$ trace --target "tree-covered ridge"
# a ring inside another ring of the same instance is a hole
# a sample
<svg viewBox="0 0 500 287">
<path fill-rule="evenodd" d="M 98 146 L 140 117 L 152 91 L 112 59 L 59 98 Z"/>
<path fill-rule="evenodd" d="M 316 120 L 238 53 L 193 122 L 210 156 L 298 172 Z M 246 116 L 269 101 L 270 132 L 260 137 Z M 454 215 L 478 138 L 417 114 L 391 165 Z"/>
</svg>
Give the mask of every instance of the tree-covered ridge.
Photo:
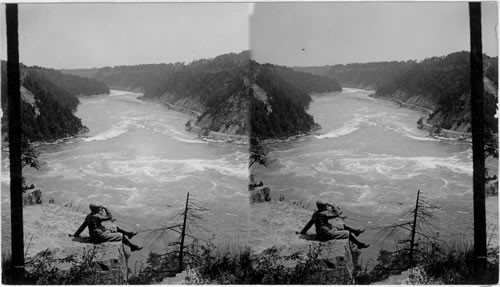
<svg viewBox="0 0 500 287">
<path fill-rule="evenodd" d="M 79 103 L 77 95 L 89 95 L 95 93 L 105 93 L 109 91 L 106 85 L 95 80 L 91 79 L 87 79 L 75 76 L 63 74 L 55 70 L 38 67 L 28 67 L 21 64 L 21 113 L 23 137 L 32 141 L 50 141 L 59 139 L 70 136 L 76 135 L 85 129 L 80 119 L 73 114 Z M 8 102 L 7 87 L 6 62 L 2 61 L 1 69 L 2 87 L 1 85 L 2 98 L 1 102 L 3 111 L 2 126 L 2 133 L 4 140 L 7 133 L 8 116 L 7 107 Z"/>
<path fill-rule="evenodd" d="M 393 81 L 396 77 L 405 72 L 417 62 L 409 60 L 411 61 L 369 62 L 371 63 L 358 63 L 340 64 L 331 66 L 311 67 L 294 67 L 295 70 L 314 74 L 335 79 L 345 86 L 359 88 L 371 89 L 375 90 L 379 87 Z"/>
<path fill-rule="evenodd" d="M 264 138 L 280 138 L 307 132 L 316 126 L 311 116 L 304 112 L 311 100 L 308 93 L 336 91 L 342 90 L 339 83 L 333 79 L 294 71 L 289 68 L 267 64 L 263 65 L 250 60 L 249 52 L 233 53 L 221 55 L 214 58 L 197 60 L 187 64 L 184 63 L 107 67 L 96 70 L 73 70 L 72 73 L 91 75 L 97 79 L 107 83 L 110 87 L 143 92 L 145 98 L 162 100 L 174 105 L 200 112 L 196 124 L 201 128 L 218 132 L 249 136 L 250 130 L 249 117 L 251 117 L 253 126 L 255 117 L 252 111 L 259 115 L 256 128 L 251 127 L 257 136 Z M 252 87 L 253 83 L 259 86 L 269 95 L 269 103 L 272 107 L 270 114 L 265 104 L 256 100 Z"/>
<path fill-rule="evenodd" d="M 462 126 L 461 131 L 470 132 L 470 60 L 469 52 L 463 51 L 450 54 L 446 56 L 429 58 L 415 64 L 406 72 L 397 77 L 391 82 L 380 87 L 375 94 L 379 96 L 392 97 L 405 101 L 417 99 L 434 110 L 434 114 L 430 116 L 430 123 L 446 129 L 456 129 Z M 485 76 L 485 117 L 487 130 L 496 133 L 498 129 L 498 123 L 494 116 L 496 112 L 497 94 L 498 85 L 496 76 L 498 72 L 498 59 L 485 56 L 483 57 Z"/>
<path fill-rule="evenodd" d="M 28 68 L 30 73 L 39 73 L 47 79 L 62 89 L 67 91 L 69 94 L 74 96 L 85 95 L 109 94 L 109 90 L 108 86 L 104 83 L 97 80 L 79 76 L 66 74 L 54 69 L 44 68 L 36 66 L 32 66 Z"/>
<path fill-rule="evenodd" d="M 284 79 L 283 73 L 286 68 L 273 66 L 268 64 L 262 65 L 252 61 L 252 71 L 254 74 L 254 83 L 266 92 L 267 100 L 267 104 L 260 100 L 255 96 L 251 98 L 250 112 L 251 130 L 252 137 L 261 139 L 274 138 L 284 138 L 308 132 L 318 127 L 311 115 L 307 114 L 305 110 L 311 101 L 310 96 L 305 92 Z M 331 90 L 335 92 L 336 88 Z"/>
<path fill-rule="evenodd" d="M 333 65 L 325 74 L 325 76 L 334 78 L 341 82 L 344 85 L 356 87 L 361 87 L 375 89 L 392 81 L 396 77 L 405 72 L 416 63 L 414 61 L 400 61 L 382 62 L 362 63 L 364 64 L 357 63 L 342 65 Z"/>
<path fill-rule="evenodd" d="M 323 76 L 311 74 L 306 72 L 296 71 L 288 67 L 282 66 L 278 66 L 269 64 L 261 65 L 272 71 L 277 75 L 292 85 L 306 93 L 320 93 L 336 91 L 341 91 L 342 88 L 339 82 L 333 77 L 329 78 Z"/>
</svg>

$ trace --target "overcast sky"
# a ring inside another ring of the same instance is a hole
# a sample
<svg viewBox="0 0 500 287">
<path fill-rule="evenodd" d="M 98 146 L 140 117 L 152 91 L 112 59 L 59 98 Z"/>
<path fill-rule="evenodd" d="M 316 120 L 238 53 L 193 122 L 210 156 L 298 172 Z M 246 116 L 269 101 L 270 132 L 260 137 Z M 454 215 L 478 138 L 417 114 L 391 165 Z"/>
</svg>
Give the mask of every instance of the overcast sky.
<svg viewBox="0 0 500 287">
<path fill-rule="evenodd" d="M 20 4 L 19 9 L 20 43 L 20 59 L 24 64 L 58 68 L 85 68 L 131 64 L 186 62 L 196 59 L 212 57 L 229 52 L 240 52 L 248 49 L 248 23 L 249 3 L 214 3 L 210 4 L 190 3 L 122 4 Z"/>
<path fill-rule="evenodd" d="M 24 64 L 58 68 L 82 68 L 152 63 L 188 62 L 196 59 L 212 57 L 229 52 L 240 52 L 251 48 L 256 61 L 294 66 L 324 65 L 341 63 L 420 59 L 427 57 L 445 55 L 452 52 L 469 49 L 469 22 L 467 2 L 405 2 L 401 3 L 375 2 L 296 3 L 258 3 L 253 6 L 254 15 L 249 19 L 250 3 L 219 3 L 79 4 L 20 4 L 19 9 L 20 41 L 20 58 Z M 497 7 L 495 1 L 483 5 L 483 52 L 494 57 L 498 54 L 495 28 L 497 23 Z M 5 31 L 3 26 L 1 42 L 5 43 Z M 5 60 L 5 48 L 1 57 Z"/>
<path fill-rule="evenodd" d="M 257 61 L 293 66 L 301 66 L 335 64 L 358 62 L 422 59 L 433 56 L 439 56 L 462 50 L 470 50 L 468 2 L 412 2 L 398 3 L 380 2 L 376 3 L 356 2 L 338 2 L 336 3 L 257 3 L 254 8 L 254 15 L 251 20 L 251 44 L 253 56 Z M 495 28 L 498 16 L 496 3 L 482 4 L 483 28 L 483 52 L 491 56 L 497 56 L 497 43 Z"/>
</svg>

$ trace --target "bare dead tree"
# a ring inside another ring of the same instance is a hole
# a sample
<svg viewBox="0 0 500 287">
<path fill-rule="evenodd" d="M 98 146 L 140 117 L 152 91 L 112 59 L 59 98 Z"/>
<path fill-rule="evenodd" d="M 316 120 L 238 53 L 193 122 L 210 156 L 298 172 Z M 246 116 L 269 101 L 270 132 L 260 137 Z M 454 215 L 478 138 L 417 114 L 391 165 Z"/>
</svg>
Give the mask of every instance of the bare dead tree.
<svg viewBox="0 0 500 287">
<path fill-rule="evenodd" d="M 387 226 L 379 227 L 381 236 L 385 240 L 391 237 L 395 237 L 398 231 L 409 232 L 408 239 L 400 240 L 399 243 L 404 245 L 404 247 L 393 252 L 394 253 L 401 253 L 408 254 L 408 268 L 414 266 L 415 262 L 415 253 L 421 253 L 417 248 L 419 244 L 416 240 L 416 236 L 422 237 L 429 240 L 436 240 L 437 238 L 433 236 L 433 227 L 430 221 L 432 217 L 432 209 L 439 207 L 431 204 L 419 189 L 418 191 L 415 205 L 403 215 L 403 218 L 411 217 L 402 223 L 394 224 Z"/>
<path fill-rule="evenodd" d="M 165 258 L 172 256 L 178 258 L 178 265 L 175 271 L 180 272 L 184 269 L 186 256 L 196 261 L 195 255 L 191 253 L 188 249 L 193 246 L 193 243 L 197 241 L 205 241 L 198 237 L 199 234 L 206 231 L 202 224 L 204 211 L 205 212 L 209 210 L 199 205 L 197 201 L 191 198 L 188 191 L 186 198 L 185 207 L 173 217 L 177 220 L 182 221 L 181 223 L 176 223 L 172 225 L 162 227 L 149 230 L 156 240 L 159 240 L 163 238 L 169 233 L 173 232 L 179 234 L 177 241 L 168 242 L 168 246 L 176 248 L 159 255 Z"/>
</svg>

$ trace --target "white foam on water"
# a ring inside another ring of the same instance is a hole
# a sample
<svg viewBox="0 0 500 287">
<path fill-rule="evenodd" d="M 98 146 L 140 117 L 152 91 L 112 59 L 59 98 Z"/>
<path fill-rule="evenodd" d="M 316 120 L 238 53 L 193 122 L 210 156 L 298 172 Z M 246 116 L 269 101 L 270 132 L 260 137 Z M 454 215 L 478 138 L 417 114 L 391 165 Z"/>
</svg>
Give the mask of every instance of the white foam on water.
<svg viewBox="0 0 500 287">
<path fill-rule="evenodd" d="M 438 169 L 447 169 L 455 173 L 459 173 L 468 175 L 472 175 L 472 163 L 461 160 L 458 155 L 447 157 L 433 157 L 429 156 L 419 157 L 380 156 L 372 156 L 365 158 L 351 158 L 341 159 L 340 161 L 346 170 L 358 174 L 380 174 L 392 178 L 407 178 L 418 175 L 420 172 Z M 408 170 L 414 171 L 408 174 Z"/>
<path fill-rule="evenodd" d="M 42 177 L 46 177 L 50 178 L 57 177 L 62 177 L 65 179 L 82 179 L 84 178 L 84 174 L 80 171 L 78 170 L 72 169 L 67 165 L 63 163 L 55 161 L 51 161 L 53 162 L 47 162 L 47 167 L 48 171 L 46 174 L 40 175 L 38 176 Z"/>
<path fill-rule="evenodd" d="M 390 115 L 385 112 L 380 113 L 368 114 L 353 114 L 354 118 L 348 121 L 341 127 L 332 131 L 327 132 L 326 134 L 314 136 L 319 139 L 330 138 L 336 138 L 348 135 L 360 129 L 362 125 L 376 126 L 381 124 L 385 126 L 384 121 L 390 120 Z M 357 109 L 358 112 L 365 109 Z"/>
<path fill-rule="evenodd" d="M 198 144 L 208 144 L 208 142 L 198 139 L 187 139 L 176 136 L 173 137 L 173 138 L 178 141 L 187 143 Z"/>
<path fill-rule="evenodd" d="M 341 128 L 331 131 L 327 132 L 326 134 L 320 135 L 314 136 L 319 139 L 332 138 L 336 138 L 351 134 L 359 129 L 361 124 L 363 120 L 362 118 L 357 117 L 345 123 Z"/>
<path fill-rule="evenodd" d="M 432 137 L 426 136 L 428 137 L 424 137 L 414 136 L 410 134 L 405 134 L 406 137 L 416 140 L 421 141 L 429 141 L 438 142 L 441 140 Z"/>
<path fill-rule="evenodd" d="M 142 93 L 138 93 L 129 91 L 115 90 L 110 90 L 110 94 L 106 96 L 119 96 L 128 95 L 132 95 L 136 97 L 142 96 L 143 95 Z"/>
<path fill-rule="evenodd" d="M 128 125 L 122 123 L 118 125 L 114 126 L 110 129 L 91 137 L 87 138 L 83 138 L 83 141 L 89 142 L 92 141 L 101 141 L 117 137 L 127 132 L 127 127 Z"/>
<path fill-rule="evenodd" d="M 374 93 L 374 91 L 361 89 L 354 88 L 350 88 L 344 87 L 342 89 L 342 93 L 344 94 L 349 93 L 353 93 L 358 92 L 366 94 Z"/>
<path fill-rule="evenodd" d="M 122 176 L 131 176 L 138 177 L 141 181 L 145 180 L 144 177 L 151 178 L 161 181 L 176 181 L 184 179 L 196 173 L 210 171 L 214 171 L 224 175 L 233 176 L 241 178 L 248 178 L 247 162 L 235 163 L 231 163 L 224 159 L 216 159 L 212 160 L 206 159 L 161 159 L 150 157 L 141 157 L 141 158 L 130 160 L 114 160 L 109 162 L 109 167 L 113 173 Z"/>
</svg>

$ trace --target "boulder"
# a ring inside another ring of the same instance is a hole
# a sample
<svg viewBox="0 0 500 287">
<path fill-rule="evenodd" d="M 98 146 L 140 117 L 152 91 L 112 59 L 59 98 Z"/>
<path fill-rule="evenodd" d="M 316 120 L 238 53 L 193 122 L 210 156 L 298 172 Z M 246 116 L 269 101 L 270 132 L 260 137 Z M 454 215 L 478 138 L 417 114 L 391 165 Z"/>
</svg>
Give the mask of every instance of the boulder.
<svg viewBox="0 0 500 287">
<path fill-rule="evenodd" d="M 23 193 L 23 205 L 27 205 L 42 204 L 42 193 L 40 189 L 37 189 L 37 190 L 26 192 Z"/>
<path fill-rule="evenodd" d="M 271 197 L 270 195 L 271 191 L 269 187 L 257 187 L 255 188 L 250 190 L 250 199 L 251 203 L 255 203 L 262 202 L 271 201 Z"/>
</svg>

